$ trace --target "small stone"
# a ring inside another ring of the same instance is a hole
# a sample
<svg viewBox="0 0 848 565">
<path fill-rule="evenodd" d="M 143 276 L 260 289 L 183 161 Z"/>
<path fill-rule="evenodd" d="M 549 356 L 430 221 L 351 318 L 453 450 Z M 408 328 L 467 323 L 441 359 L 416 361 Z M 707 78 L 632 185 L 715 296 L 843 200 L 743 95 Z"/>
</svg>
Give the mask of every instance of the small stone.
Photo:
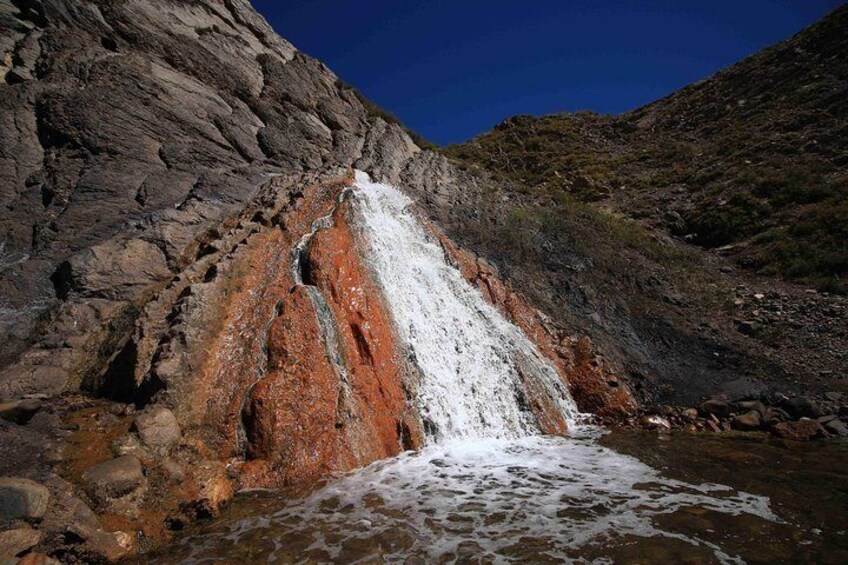
<svg viewBox="0 0 848 565">
<path fill-rule="evenodd" d="M 797 441 L 807 441 L 824 435 L 824 430 L 820 424 L 814 420 L 805 419 L 799 421 L 779 423 L 773 427 L 775 432 L 780 438 Z"/>
<path fill-rule="evenodd" d="M 28 423 L 37 412 L 41 409 L 42 405 L 41 401 L 36 399 L 26 399 L 15 401 L 0 403 L 0 418 L 21 425 Z"/>
<path fill-rule="evenodd" d="M 181 466 L 172 460 L 169 459 L 162 462 L 162 468 L 170 479 L 175 482 L 181 482 L 185 479 L 185 474 Z"/>
<path fill-rule="evenodd" d="M 152 448 L 169 448 L 179 443 L 181 436 L 180 426 L 172 411 L 164 407 L 156 406 L 144 411 L 135 418 L 133 428 L 145 446 Z"/>
<path fill-rule="evenodd" d="M 84 540 L 84 549 L 89 552 L 101 557 L 109 562 L 116 562 L 130 555 L 134 550 L 135 545 L 133 536 L 123 531 L 111 532 L 107 532 L 101 529 L 96 529 L 84 527 L 69 527 L 69 531 Z"/>
<path fill-rule="evenodd" d="M 37 545 L 41 539 L 41 532 L 27 526 L 6 531 L 0 532 L 0 559 L 4 557 L 13 558 Z M 0 563 L 4 562 L 0 560 Z"/>
<path fill-rule="evenodd" d="M 698 410 L 695 408 L 688 408 L 682 412 L 682 416 L 687 419 L 690 420 L 696 420 L 698 417 Z"/>
<path fill-rule="evenodd" d="M 763 415 L 763 419 L 767 425 L 773 426 L 777 424 L 791 419 L 789 415 L 784 411 L 778 408 L 769 407 Z"/>
<path fill-rule="evenodd" d="M 718 418 L 725 418 L 729 416 L 732 410 L 732 406 L 724 401 L 716 399 L 711 399 L 701 403 L 698 408 L 699 412 L 705 417 L 714 416 Z"/>
<path fill-rule="evenodd" d="M 31 480 L 19 478 L 0 478 L 0 522 L 22 519 L 41 519 L 46 512 L 50 498 L 49 490 L 44 486 Z"/>
<path fill-rule="evenodd" d="M 651 415 L 649 416 L 643 416 L 639 421 L 640 426 L 649 430 L 671 430 L 671 425 L 666 418 L 656 415 Z"/>
<path fill-rule="evenodd" d="M 752 411 L 756 411 L 762 416 L 766 415 L 767 410 L 766 406 L 762 402 L 753 400 L 755 401 L 742 401 L 735 403 L 736 408 L 738 409 L 740 413 L 744 413 Z"/>
<path fill-rule="evenodd" d="M 842 393 L 836 392 L 829 392 L 825 393 L 825 398 L 830 401 L 834 402 L 838 402 L 842 400 L 843 396 Z"/>
<path fill-rule="evenodd" d="M 738 331 L 744 335 L 752 336 L 756 334 L 760 329 L 760 325 L 756 321 L 750 320 L 736 320 L 735 322 Z"/>
<path fill-rule="evenodd" d="M 105 502 L 112 498 L 119 498 L 132 492 L 139 487 L 144 480 L 141 464 L 136 457 L 128 455 L 93 466 L 83 474 L 83 480 L 87 483 L 91 495 L 100 502 Z"/>
<path fill-rule="evenodd" d="M 759 429 L 762 424 L 762 420 L 761 413 L 757 410 L 751 410 L 743 414 L 735 417 L 732 422 L 732 427 L 737 430 L 748 431 Z"/>
</svg>

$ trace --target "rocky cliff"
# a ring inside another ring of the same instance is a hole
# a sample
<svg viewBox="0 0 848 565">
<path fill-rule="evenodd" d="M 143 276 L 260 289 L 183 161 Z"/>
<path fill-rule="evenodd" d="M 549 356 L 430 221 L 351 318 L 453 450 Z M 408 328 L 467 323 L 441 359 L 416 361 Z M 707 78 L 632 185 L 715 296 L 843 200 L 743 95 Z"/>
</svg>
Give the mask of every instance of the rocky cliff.
<svg viewBox="0 0 848 565">
<path fill-rule="evenodd" d="M 354 167 L 403 188 L 422 202 L 423 220 L 470 283 L 530 337 L 583 407 L 610 419 L 624 418 L 636 407 L 614 363 L 606 363 L 585 337 L 534 309 L 483 260 L 456 246 L 438 223 L 459 200 L 472 207 L 495 189 L 492 180 L 463 172 L 440 155 L 420 149 L 400 126 L 387 122 L 328 69 L 278 37 L 244 0 L 0 0 L 0 106 L 0 402 L 0 475 L 26 475 L 0 483 L 2 535 L 16 540 L 14 556 L 34 548 L 64 559 L 113 560 L 154 546 L 193 519 L 210 515 L 239 488 L 302 485 L 421 445 L 426 430 L 414 403 L 415 372 L 404 356 L 343 196 Z M 526 375 L 526 396 L 542 430 L 563 434 L 565 425 Z"/>
</svg>

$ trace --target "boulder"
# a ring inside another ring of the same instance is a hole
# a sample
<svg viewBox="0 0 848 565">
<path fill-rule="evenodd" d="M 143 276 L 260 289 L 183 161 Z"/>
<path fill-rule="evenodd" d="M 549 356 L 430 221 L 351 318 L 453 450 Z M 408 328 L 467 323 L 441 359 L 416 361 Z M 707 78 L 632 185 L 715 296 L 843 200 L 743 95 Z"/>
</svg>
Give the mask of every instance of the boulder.
<svg viewBox="0 0 848 565">
<path fill-rule="evenodd" d="M 733 409 L 732 405 L 722 400 L 716 399 L 710 399 L 703 402 L 699 405 L 698 410 L 704 417 L 714 416 L 718 418 L 725 418 L 729 416 Z"/>
<path fill-rule="evenodd" d="M 41 401 L 36 399 L 26 399 L 0 403 L 0 418 L 18 424 L 27 424 L 35 414 L 41 409 L 42 405 Z"/>
<path fill-rule="evenodd" d="M 762 425 L 762 418 L 761 413 L 757 410 L 751 410 L 743 414 L 735 417 L 732 421 L 732 428 L 738 430 L 745 431 L 758 430 Z"/>
<path fill-rule="evenodd" d="M 50 498 L 49 490 L 44 486 L 31 480 L 20 478 L 0 478 L 0 522 L 11 521 L 20 519 L 37 520 L 43 517 L 47 509 Z"/>
<path fill-rule="evenodd" d="M 179 443 L 181 436 L 180 426 L 173 412 L 165 407 L 155 406 L 144 411 L 136 417 L 132 428 L 138 435 L 144 445 L 150 448 L 169 448 Z"/>
<path fill-rule="evenodd" d="M 122 497 L 136 490 L 145 480 L 140 462 L 136 457 L 128 455 L 98 464 L 90 468 L 82 475 L 92 497 L 101 502 L 106 502 L 110 499 Z"/>
<path fill-rule="evenodd" d="M 14 529 L 0 532 L 0 563 L 3 563 L 2 558 L 13 558 L 37 545 L 41 539 L 41 532 L 27 526 Z"/>
<path fill-rule="evenodd" d="M 774 426 L 774 432 L 780 437 L 784 439 L 798 441 L 808 441 L 825 435 L 825 431 L 817 421 L 806 419 L 797 421 L 780 423 Z"/>
</svg>

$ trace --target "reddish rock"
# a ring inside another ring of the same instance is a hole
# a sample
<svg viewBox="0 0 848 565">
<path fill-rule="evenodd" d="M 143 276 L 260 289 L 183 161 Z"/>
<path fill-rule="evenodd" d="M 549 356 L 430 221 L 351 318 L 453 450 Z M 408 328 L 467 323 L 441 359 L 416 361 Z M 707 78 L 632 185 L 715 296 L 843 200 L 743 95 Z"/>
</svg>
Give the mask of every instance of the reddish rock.
<svg viewBox="0 0 848 565">
<path fill-rule="evenodd" d="M 327 356 L 321 337 L 321 331 L 307 287 L 298 287 L 282 303 L 279 315 L 272 324 L 268 338 L 268 375 L 254 386 L 245 405 L 245 432 L 247 436 L 247 454 L 249 458 L 266 460 L 279 482 L 285 484 L 314 480 L 333 472 L 353 468 L 356 459 L 350 447 L 345 444 L 343 430 L 345 423 L 343 390 L 340 379 Z"/>
<path fill-rule="evenodd" d="M 735 417 L 732 421 L 732 425 L 733 429 L 745 431 L 757 430 L 763 425 L 761 413 L 757 410 L 752 410 L 744 414 Z"/>
<path fill-rule="evenodd" d="M 799 441 L 808 441 L 815 438 L 825 436 L 826 433 L 820 424 L 814 420 L 801 420 L 797 421 L 787 422 L 780 423 L 774 426 L 774 432 L 780 437 L 784 439 Z"/>
<path fill-rule="evenodd" d="M 346 217 L 345 205 L 334 215 L 334 225 L 318 232 L 312 240 L 308 258 L 308 282 L 316 286 L 321 296 L 311 295 L 308 288 L 299 286 L 283 301 L 268 336 L 268 376 L 254 386 L 245 409 L 245 429 L 248 439 L 248 456 L 263 462 L 245 465 L 243 484 L 261 485 L 269 482 L 291 484 L 313 481 L 330 473 L 349 470 L 421 445 L 423 437 L 416 416 L 407 409 L 404 367 L 400 361 L 391 322 L 377 288 L 360 260 Z M 323 296 L 332 314 L 341 367 L 336 366 L 329 358 L 316 311 L 316 303 Z"/>
<path fill-rule="evenodd" d="M 397 454 L 402 449 L 416 449 L 424 442 L 418 415 L 409 408 L 405 391 L 410 388 L 410 375 L 402 361 L 401 351 L 395 336 L 391 318 L 379 288 L 373 280 L 358 251 L 362 247 L 357 245 L 350 227 L 349 206 L 345 202 L 335 214 L 333 226 L 319 232 L 313 240 L 309 255 L 312 280 L 328 303 L 336 321 L 337 333 L 348 374 L 350 393 L 348 405 L 349 437 L 360 444 L 353 447 L 364 459 L 373 460 Z"/>
</svg>

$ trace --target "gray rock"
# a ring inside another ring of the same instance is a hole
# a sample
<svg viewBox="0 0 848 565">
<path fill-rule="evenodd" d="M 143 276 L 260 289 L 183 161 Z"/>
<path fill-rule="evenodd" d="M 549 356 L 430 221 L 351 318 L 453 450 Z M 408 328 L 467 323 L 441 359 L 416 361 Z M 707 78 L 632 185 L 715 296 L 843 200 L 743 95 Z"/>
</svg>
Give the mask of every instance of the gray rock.
<svg viewBox="0 0 848 565">
<path fill-rule="evenodd" d="M 827 431 L 832 434 L 841 437 L 848 437 L 848 427 L 841 420 L 837 419 L 833 419 L 823 425 Z"/>
<path fill-rule="evenodd" d="M 0 558 L 7 557 L 14 557 L 30 549 L 39 543 L 41 539 L 41 533 L 33 528 L 27 527 L 22 527 L 0 532 Z"/>
<path fill-rule="evenodd" d="M 0 418 L 18 424 L 25 424 L 42 408 L 42 401 L 35 399 L 26 399 L 9 402 L 0 403 Z"/>
<path fill-rule="evenodd" d="M 50 499 L 49 490 L 44 486 L 28 479 L 8 478 L 0 478 L 0 522 L 22 519 L 31 520 L 41 519 L 45 515 Z"/>
<path fill-rule="evenodd" d="M 102 503 L 112 499 L 122 497 L 136 490 L 145 480 L 140 462 L 136 457 L 128 455 L 93 466 L 82 475 L 92 497 Z"/>
<path fill-rule="evenodd" d="M 169 448 L 179 443 L 181 436 L 180 426 L 172 411 L 164 407 L 154 406 L 144 411 L 136 417 L 133 427 L 144 445 L 150 448 Z"/>
</svg>

